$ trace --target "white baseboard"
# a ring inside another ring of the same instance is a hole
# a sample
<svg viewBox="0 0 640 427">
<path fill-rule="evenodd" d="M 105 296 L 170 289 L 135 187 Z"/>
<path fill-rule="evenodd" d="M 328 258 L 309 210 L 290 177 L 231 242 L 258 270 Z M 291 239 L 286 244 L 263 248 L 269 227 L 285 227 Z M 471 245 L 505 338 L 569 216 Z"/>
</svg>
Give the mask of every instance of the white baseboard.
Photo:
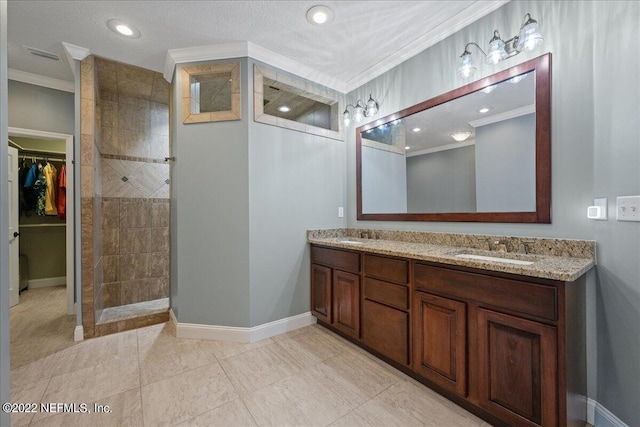
<svg viewBox="0 0 640 427">
<path fill-rule="evenodd" d="M 607 409 L 596 401 L 588 397 L 587 402 L 587 422 L 597 427 L 630 427 L 619 419 Z"/>
<path fill-rule="evenodd" d="M 37 279 L 32 279 L 28 281 L 29 288 L 40 288 L 57 286 L 66 284 L 66 276 L 61 277 L 56 277 Z"/>
<path fill-rule="evenodd" d="M 79 325 L 75 327 L 74 334 L 74 342 L 82 341 L 84 339 L 83 330 L 83 326 L 81 325 Z"/>
<path fill-rule="evenodd" d="M 309 312 L 253 327 L 235 327 L 182 323 L 178 322 L 172 310 L 170 310 L 170 316 L 176 327 L 176 337 L 181 338 L 211 340 L 245 343 L 249 343 L 258 341 L 316 323 L 316 318 Z"/>
</svg>

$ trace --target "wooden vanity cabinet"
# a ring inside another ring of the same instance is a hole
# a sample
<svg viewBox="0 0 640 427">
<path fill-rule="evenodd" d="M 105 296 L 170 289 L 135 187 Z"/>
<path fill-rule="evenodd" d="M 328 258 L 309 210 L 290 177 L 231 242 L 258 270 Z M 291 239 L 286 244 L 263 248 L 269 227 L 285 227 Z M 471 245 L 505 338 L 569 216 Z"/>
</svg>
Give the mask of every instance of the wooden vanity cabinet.
<svg viewBox="0 0 640 427">
<path fill-rule="evenodd" d="M 361 255 L 355 252 L 332 249 L 315 246 L 311 246 L 311 312 L 321 321 L 354 338 L 360 339 L 360 261 Z"/>
<path fill-rule="evenodd" d="M 410 362 L 410 322 L 409 318 L 410 298 L 409 284 L 410 274 L 410 260 L 365 254 L 363 271 L 364 279 L 362 307 L 362 315 L 363 319 L 362 336 L 364 344 L 401 365 L 408 366 Z"/>
<path fill-rule="evenodd" d="M 584 425 L 586 414 L 585 395 L 586 359 L 584 313 L 584 280 L 570 283 L 558 281 L 527 278 L 506 274 L 445 267 L 439 264 L 416 261 L 414 265 L 414 371 L 438 386 L 465 397 L 466 401 L 494 416 L 506 425 L 526 427 Z"/>
</svg>

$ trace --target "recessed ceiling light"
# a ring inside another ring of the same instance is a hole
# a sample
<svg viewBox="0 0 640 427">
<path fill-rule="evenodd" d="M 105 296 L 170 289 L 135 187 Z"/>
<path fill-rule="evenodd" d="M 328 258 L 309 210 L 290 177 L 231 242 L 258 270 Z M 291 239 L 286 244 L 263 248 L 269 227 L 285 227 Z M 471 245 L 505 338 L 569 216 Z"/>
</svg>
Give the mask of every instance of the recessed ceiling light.
<svg viewBox="0 0 640 427">
<path fill-rule="evenodd" d="M 334 16 L 332 10 L 326 6 L 322 5 L 314 6 L 307 11 L 306 18 L 308 22 L 314 25 L 325 25 L 332 22 Z"/>
<path fill-rule="evenodd" d="M 291 108 L 285 105 L 278 107 L 278 110 L 281 112 L 285 113 L 291 111 Z"/>
<path fill-rule="evenodd" d="M 487 113 L 492 110 L 492 107 L 483 107 L 478 110 L 478 113 L 483 114 Z"/>
<path fill-rule="evenodd" d="M 420 132 L 422 129 L 420 127 L 416 127 L 411 130 L 414 132 Z"/>
<path fill-rule="evenodd" d="M 141 35 L 140 31 L 132 25 L 117 19 L 111 19 L 107 24 L 110 29 L 120 35 L 130 38 L 139 38 Z"/>
<path fill-rule="evenodd" d="M 405 146 L 405 150 L 408 150 L 412 147 L 409 146 Z"/>
</svg>

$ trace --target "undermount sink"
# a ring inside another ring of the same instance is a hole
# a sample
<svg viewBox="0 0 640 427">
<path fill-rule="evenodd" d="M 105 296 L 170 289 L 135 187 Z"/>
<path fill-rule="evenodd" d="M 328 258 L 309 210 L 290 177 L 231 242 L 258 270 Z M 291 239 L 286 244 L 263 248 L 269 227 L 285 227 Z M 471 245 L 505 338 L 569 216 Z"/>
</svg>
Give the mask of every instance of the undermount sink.
<svg viewBox="0 0 640 427">
<path fill-rule="evenodd" d="M 487 256 L 472 254 L 464 253 L 456 254 L 455 257 L 459 258 L 476 260 L 483 261 L 497 262 L 504 263 L 519 265 L 525 265 L 527 266 L 535 263 L 531 261 L 527 261 L 516 259 Z"/>
<path fill-rule="evenodd" d="M 359 241 L 345 240 L 340 240 L 339 243 L 348 244 L 362 244 L 364 243 Z"/>
</svg>

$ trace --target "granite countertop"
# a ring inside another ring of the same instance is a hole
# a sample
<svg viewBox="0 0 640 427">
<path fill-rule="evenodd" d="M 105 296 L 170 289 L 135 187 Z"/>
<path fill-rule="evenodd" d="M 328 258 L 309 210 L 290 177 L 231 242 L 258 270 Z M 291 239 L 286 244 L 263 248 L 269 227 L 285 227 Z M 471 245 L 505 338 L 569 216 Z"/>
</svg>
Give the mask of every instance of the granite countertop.
<svg viewBox="0 0 640 427">
<path fill-rule="evenodd" d="M 526 238 L 436 233 L 390 232 L 378 231 L 374 239 L 356 237 L 365 230 L 354 229 L 337 229 L 333 230 L 308 230 L 307 239 L 309 243 L 338 248 L 435 262 L 445 264 L 462 266 L 526 276 L 571 282 L 578 278 L 595 266 L 595 242 L 578 240 Z M 533 248 L 533 253 L 522 254 L 512 250 L 506 253 L 484 249 L 482 243 L 493 239 L 503 242 L 511 249 L 519 247 L 521 241 Z M 509 264 L 504 262 L 461 258 L 455 256 L 461 253 L 534 262 L 530 265 Z M 367 230 L 375 234 L 377 230 Z"/>
</svg>

